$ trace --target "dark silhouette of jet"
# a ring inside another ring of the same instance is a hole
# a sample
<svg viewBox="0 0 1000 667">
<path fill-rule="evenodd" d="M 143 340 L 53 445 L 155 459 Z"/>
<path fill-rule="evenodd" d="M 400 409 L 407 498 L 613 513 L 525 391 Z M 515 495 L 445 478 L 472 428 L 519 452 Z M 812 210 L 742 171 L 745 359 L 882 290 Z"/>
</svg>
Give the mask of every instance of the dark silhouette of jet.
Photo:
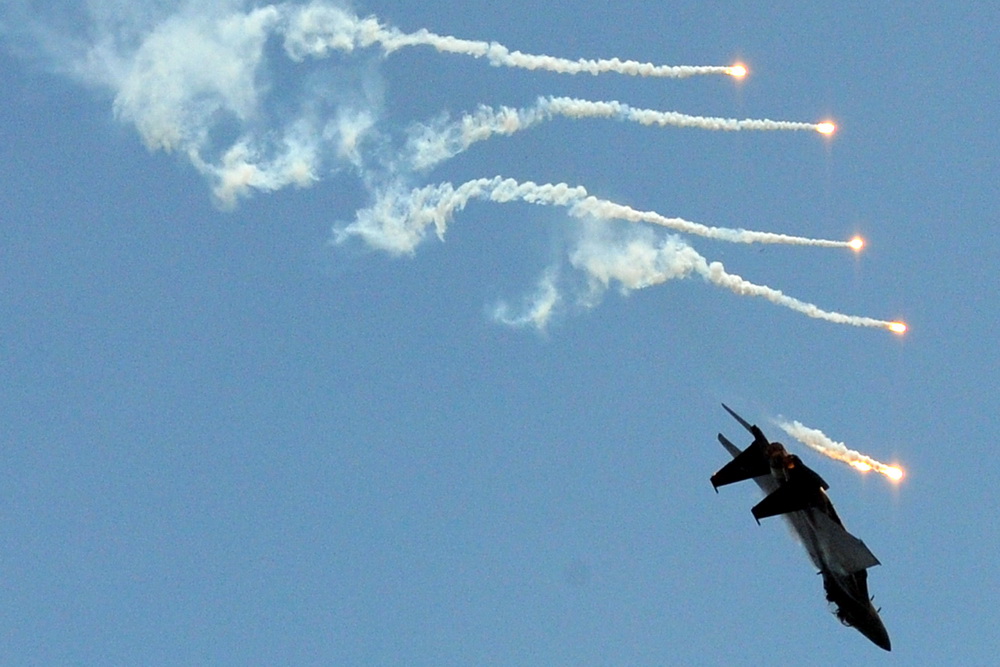
<svg viewBox="0 0 1000 667">
<path fill-rule="evenodd" d="M 807 467 L 796 455 L 788 453 L 781 443 L 769 441 L 756 425 L 751 425 L 723 403 L 724 408 L 755 437 L 753 442 L 742 451 L 720 433 L 718 439 L 734 458 L 710 478 L 717 492 L 720 486 L 752 478 L 767 496 L 751 509 L 757 522 L 766 517 L 784 515 L 796 533 L 822 577 L 827 600 L 835 606 L 838 619 L 845 625 L 855 628 L 879 647 L 887 651 L 891 650 L 890 638 L 869 595 L 867 584 L 867 569 L 880 563 L 863 542 L 846 531 L 826 492 L 829 487 L 819 474 Z"/>
</svg>

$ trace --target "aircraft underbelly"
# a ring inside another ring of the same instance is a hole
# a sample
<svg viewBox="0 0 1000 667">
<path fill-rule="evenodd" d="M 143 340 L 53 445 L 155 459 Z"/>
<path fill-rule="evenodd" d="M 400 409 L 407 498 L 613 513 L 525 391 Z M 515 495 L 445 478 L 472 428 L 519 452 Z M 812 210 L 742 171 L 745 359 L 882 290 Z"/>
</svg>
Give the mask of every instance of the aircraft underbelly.
<svg viewBox="0 0 1000 667">
<path fill-rule="evenodd" d="M 827 569 L 820 544 L 816 534 L 803 512 L 799 511 L 784 515 L 796 535 L 796 536 L 805 549 L 814 566 L 820 571 Z"/>
<path fill-rule="evenodd" d="M 816 568 L 821 571 L 827 571 L 842 577 L 881 564 L 862 541 L 850 534 L 840 525 L 821 512 L 814 510 L 792 512 L 784 515 Z"/>
</svg>

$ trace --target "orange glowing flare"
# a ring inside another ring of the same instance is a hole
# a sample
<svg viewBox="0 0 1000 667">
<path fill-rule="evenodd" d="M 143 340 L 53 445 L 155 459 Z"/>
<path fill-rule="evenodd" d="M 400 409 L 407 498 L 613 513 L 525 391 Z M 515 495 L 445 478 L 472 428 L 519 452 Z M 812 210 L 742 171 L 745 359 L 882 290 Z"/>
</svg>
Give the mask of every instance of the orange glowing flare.
<svg viewBox="0 0 1000 667">
<path fill-rule="evenodd" d="M 896 321 L 895 322 L 891 322 L 886 326 L 892 332 L 900 335 L 906 333 L 908 328 L 906 324 L 902 322 Z"/>
<path fill-rule="evenodd" d="M 735 78 L 741 79 L 748 75 L 748 70 L 745 65 L 738 63 L 728 68 L 727 73 Z"/>
<path fill-rule="evenodd" d="M 894 482 L 898 482 L 904 477 L 904 471 L 898 466 L 884 464 L 871 457 L 849 448 L 843 443 L 832 440 L 821 431 L 809 428 L 798 422 L 786 422 L 779 419 L 778 424 L 787 433 L 806 445 L 824 455 L 847 464 L 864 474 L 873 471 L 883 475 Z"/>
<path fill-rule="evenodd" d="M 881 472 L 892 480 L 898 482 L 903 478 L 904 474 L 903 470 L 896 466 L 886 466 L 885 470 Z"/>
<path fill-rule="evenodd" d="M 900 467 L 892 465 L 887 465 L 865 456 L 863 458 L 846 461 L 854 468 L 864 473 L 875 471 L 885 476 L 894 482 L 900 482 L 904 475 L 904 472 Z"/>
<path fill-rule="evenodd" d="M 856 236 L 850 240 L 848 244 L 850 248 L 856 252 L 860 252 L 863 248 L 865 244 L 864 239 L 859 236 Z"/>
<path fill-rule="evenodd" d="M 819 123 L 815 126 L 816 131 L 822 134 L 827 135 L 831 135 L 835 132 L 836 128 L 835 123 L 828 121 L 823 122 Z"/>
</svg>

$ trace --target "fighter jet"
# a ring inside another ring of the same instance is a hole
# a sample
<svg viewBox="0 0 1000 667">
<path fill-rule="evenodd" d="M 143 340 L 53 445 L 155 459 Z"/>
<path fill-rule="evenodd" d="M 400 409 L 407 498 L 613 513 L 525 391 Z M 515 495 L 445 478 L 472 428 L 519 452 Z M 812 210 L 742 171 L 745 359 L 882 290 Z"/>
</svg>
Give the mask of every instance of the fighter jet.
<svg viewBox="0 0 1000 667">
<path fill-rule="evenodd" d="M 763 518 L 782 515 L 787 519 L 822 576 L 827 600 L 835 606 L 835 614 L 844 625 L 855 628 L 879 647 L 887 651 L 891 650 L 890 638 L 868 594 L 866 569 L 881 564 L 863 542 L 846 531 L 826 493 L 829 487 L 821 476 L 803 464 L 799 457 L 786 451 L 781 443 L 769 441 L 758 427 L 747 422 L 723 403 L 724 408 L 754 436 L 753 442 L 742 451 L 720 433 L 718 439 L 734 458 L 710 478 L 716 490 L 721 486 L 753 478 L 766 497 L 751 509 L 758 525 Z"/>
</svg>

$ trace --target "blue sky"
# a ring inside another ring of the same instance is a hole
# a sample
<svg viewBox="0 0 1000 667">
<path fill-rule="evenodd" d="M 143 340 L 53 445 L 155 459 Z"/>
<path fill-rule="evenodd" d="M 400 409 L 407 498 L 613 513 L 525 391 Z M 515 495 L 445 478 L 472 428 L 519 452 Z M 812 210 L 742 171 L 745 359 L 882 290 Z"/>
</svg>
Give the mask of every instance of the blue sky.
<svg viewBox="0 0 1000 667">
<path fill-rule="evenodd" d="M 2 260 L 0 264 L 0 412 L 4 423 L 0 492 L 0 661 L 11 664 L 768 664 L 990 663 L 996 656 L 997 480 L 998 292 L 997 9 L 961 2 L 933 8 L 885 3 L 820 8 L 801 3 L 643 2 L 467 3 L 444 10 L 427 3 L 354 5 L 350 12 L 390 27 L 500 43 L 523 53 L 688 65 L 749 65 L 745 82 L 723 75 L 673 79 L 525 71 L 418 46 L 385 55 L 377 46 L 292 59 L 282 46 L 293 5 L 134 3 L 8 2 L 0 11 Z M 861 233 L 870 245 L 860 256 L 841 248 L 735 244 L 684 235 L 679 242 L 732 273 L 831 311 L 909 323 L 908 335 L 831 323 L 712 285 L 695 271 L 641 289 L 597 288 L 580 248 L 595 247 L 621 262 L 623 247 L 660 248 L 669 267 L 681 253 L 664 250 L 668 232 L 625 223 L 581 221 L 559 207 L 471 200 L 451 217 L 442 242 L 433 232 L 395 256 L 343 232 L 388 192 L 495 177 L 584 187 L 595 197 L 704 224 L 838 240 Z M 818 577 L 782 522 L 751 520 L 758 492 L 748 484 L 712 493 L 708 478 L 726 459 L 715 433 L 745 439 L 719 404 L 724 401 L 777 439 L 776 417 L 792 418 L 908 473 L 899 486 L 787 443 L 826 479 L 842 519 L 883 561 L 868 578 L 894 646 L 886 655 L 829 614 Z M 558 117 L 511 136 L 494 136 L 423 172 L 408 162 L 407 138 L 485 106 L 530 108 L 540 96 L 564 96 L 703 116 L 839 123 L 830 142 L 813 132 L 721 132 Z M 542 329 L 502 323 L 532 312 L 541 284 L 560 294 Z"/>
</svg>

